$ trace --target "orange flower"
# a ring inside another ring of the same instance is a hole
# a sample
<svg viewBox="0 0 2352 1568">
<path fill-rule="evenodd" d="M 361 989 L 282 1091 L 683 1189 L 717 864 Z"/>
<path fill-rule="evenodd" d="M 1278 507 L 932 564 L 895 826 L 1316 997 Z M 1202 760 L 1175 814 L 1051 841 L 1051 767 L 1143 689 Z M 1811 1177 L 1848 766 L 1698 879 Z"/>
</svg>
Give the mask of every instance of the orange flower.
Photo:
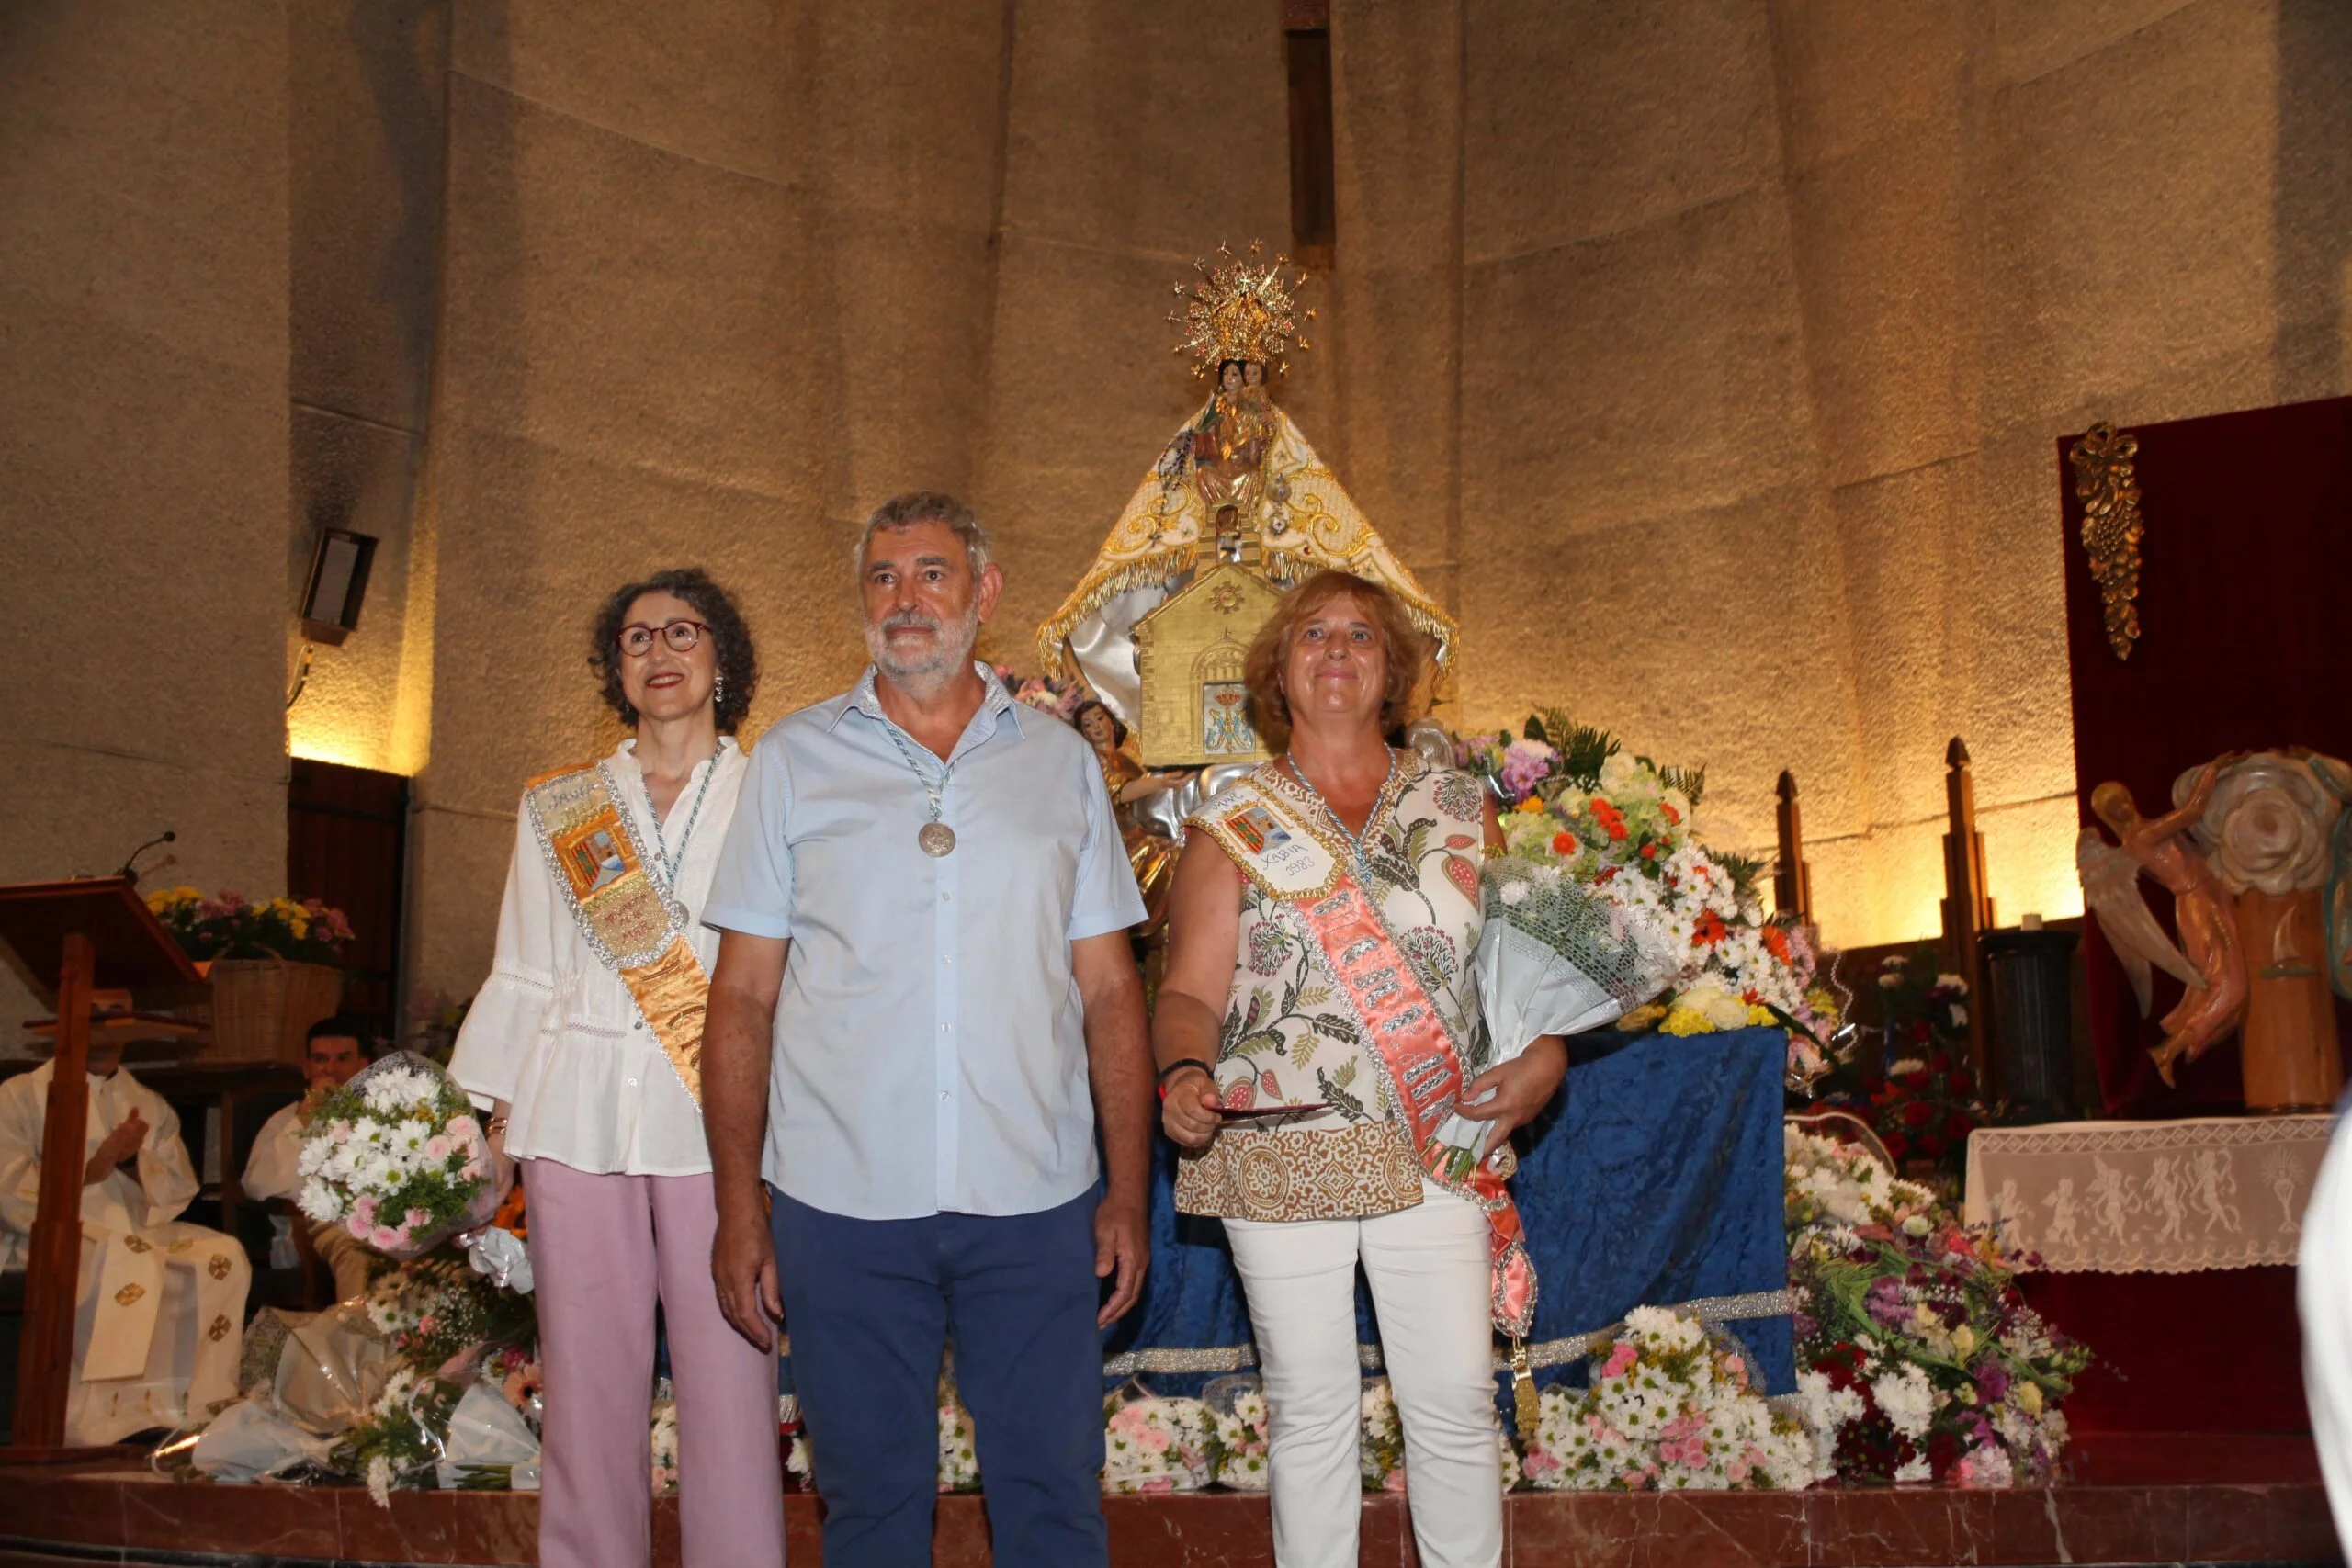
<svg viewBox="0 0 2352 1568">
<path fill-rule="evenodd" d="M 1628 837 L 1630 832 L 1621 818 L 1615 818 L 1604 824 L 1612 841 L 1624 841 Z"/>
<path fill-rule="evenodd" d="M 1681 819 L 1680 814 L 1669 804 L 1660 801 L 1660 807 L 1661 813 L 1670 824 L 1679 825 Z"/>
<path fill-rule="evenodd" d="M 1713 910 L 1702 910 L 1697 922 L 1693 937 L 1694 945 L 1713 945 L 1723 941 L 1727 933 L 1722 919 Z"/>
<path fill-rule="evenodd" d="M 1761 939 L 1769 953 L 1781 964 L 1791 963 L 1791 953 L 1785 931 L 1776 924 L 1768 924 L 1762 929 Z"/>
<path fill-rule="evenodd" d="M 1655 843 L 1644 845 L 1639 852 L 1641 858 L 1653 861 L 1657 858 L 1657 847 Z"/>
<path fill-rule="evenodd" d="M 1551 847 L 1555 854 L 1565 857 L 1573 855 L 1577 852 L 1578 847 L 1577 841 L 1571 833 L 1564 830 L 1554 836 Z"/>
</svg>

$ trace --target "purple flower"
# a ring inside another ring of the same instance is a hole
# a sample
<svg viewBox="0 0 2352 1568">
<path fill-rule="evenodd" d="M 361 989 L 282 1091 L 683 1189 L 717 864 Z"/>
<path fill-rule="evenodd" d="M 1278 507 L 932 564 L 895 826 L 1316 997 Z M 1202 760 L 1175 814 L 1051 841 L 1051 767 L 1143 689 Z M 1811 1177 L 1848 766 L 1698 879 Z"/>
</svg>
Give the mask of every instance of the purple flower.
<svg viewBox="0 0 2352 1568">
<path fill-rule="evenodd" d="M 1978 1374 L 1977 1388 L 1981 1400 L 1987 1404 L 1998 1404 L 2005 1397 L 2011 1381 L 2005 1368 L 1997 1359 L 1991 1359 Z"/>
<path fill-rule="evenodd" d="M 1912 1314 L 1904 1299 L 1903 1281 L 1892 1277 L 1882 1277 L 1871 1284 L 1865 1295 L 1865 1307 L 1873 1320 L 1888 1327 L 1897 1326 L 1908 1321 Z"/>
<path fill-rule="evenodd" d="M 1515 798 L 1532 793 L 1536 785 L 1549 776 L 1558 761 L 1558 752 L 1545 742 L 1524 739 L 1511 741 L 1505 754 L 1500 770 L 1500 778 L 1507 791 Z"/>
</svg>

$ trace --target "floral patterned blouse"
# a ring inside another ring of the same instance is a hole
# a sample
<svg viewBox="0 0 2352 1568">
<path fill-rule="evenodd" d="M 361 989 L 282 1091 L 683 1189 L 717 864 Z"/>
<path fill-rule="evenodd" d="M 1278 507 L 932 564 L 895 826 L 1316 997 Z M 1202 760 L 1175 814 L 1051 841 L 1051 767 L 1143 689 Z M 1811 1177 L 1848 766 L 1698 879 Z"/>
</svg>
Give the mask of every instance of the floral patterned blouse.
<svg viewBox="0 0 2352 1568">
<path fill-rule="evenodd" d="M 1388 1074 L 1305 918 L 1306 898 L 1278 897 L 1246 866 L 1232 989 L 1220 1032 L 1216 1083 L 1225 1105 L 1240 1110 L 1290 1103 L 1327 1107 L 1288 1118 L 1227 1122 L 1208 1149 L 1183 1157 L 1175 1190 L 1180 1212 L 1261 1220 L 1361 1218 L 1410 1207 L 1422 1200 L 1421 1174 Z M 1344 832 L 1322 803 L 1272 762 L 1223 790 L 1187 823 L 1225 841 L 1221 828 L 1255 804 L 1271 800 L 1286 829 L 1305 826 L 1358 880 L 1403 951 L 1464 1058 L 1465 1077 L 1480 1070 L 1485 1033 L 1478 1028 L 1471 963 L 1479 931 L 1478 871 L 1484 832 L 1483 796 L 1474 777 L 1399 751 L 1396 767 L 1368 820 L 1361 866 Z"/>
</svg>

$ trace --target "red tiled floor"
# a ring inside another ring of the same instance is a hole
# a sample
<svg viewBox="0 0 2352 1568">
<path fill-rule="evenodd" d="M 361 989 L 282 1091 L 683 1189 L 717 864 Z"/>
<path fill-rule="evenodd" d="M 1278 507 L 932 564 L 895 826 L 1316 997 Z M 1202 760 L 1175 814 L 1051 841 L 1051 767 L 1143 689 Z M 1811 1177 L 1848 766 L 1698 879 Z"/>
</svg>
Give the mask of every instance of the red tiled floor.
<svg viewBox="0 0 2352 1568">
<path fill-rule="evenodd" d="M 2334 1533 L 2307 1440 L 2222 1438 L 2087 1440 L 2068 1483 L 2054 1489 L 1976 1494 L 1922 1488 L 1815 1491 L 1805 1494 L 1516 1494 L 1507 1506 L 1509 1561 L 1518 1568 L 1747 1568 L 2190 1562 L 2335 1562 Z M 361 1562 L 529 1563 L 535 1557 L 537 1496 L 488 1493 L 395 1493 L 387 1510 L 356 1488 L 231 1487 L 169 1479 L 116 1465 L 0 1468 L 0 1536 L 83 1548 L 246 1552 Z M 1272 1568 L 1268 1502 L 1261 1495 L 1107 1498 L 1114 1561 L 1125 1568 Z M 941 1568 L 980 1568 L 989 1562 L 987 1519 L 978 1496 L 942 1497 L 934 1537 Z M 1365 1499 L 1360 1561 L 1370 1568 L 1413 1568 L 1415 1557 L 1405 1498 L 1388 1494 Z M 814 1568 L 820 1557 L 820 1500 L 800 1495 L 785 1499 L 789 1555 L 796 1568 Z M 656 1507 L 657 1562 L 676 1562 L 674 1502 Z M 2191 1485 L 2186 1479 L 2199 1470 L 2244 1479 Z"/>
<path fill-rule="evenodd" d="M 354 1561 L 447 1564 L 472 1561 L 458 1554 L 457 1511 L 464 1495 L 448 1492 L 393 1492 L 387 1506 L 379 1506 L 365 1490 L 337 1487 L 332 1494 L 337 1507 L 342 1555 Z"/>
<path fill-rule="evenodd" d="M 300 1559 L 340 1555 L 337 1499 L 313 1489 L 270 1485 L 230 1486 L 150 1475 L 122 1481 L 123 1543 L 125 1549 L 256 1555 Z"/>
</svg>

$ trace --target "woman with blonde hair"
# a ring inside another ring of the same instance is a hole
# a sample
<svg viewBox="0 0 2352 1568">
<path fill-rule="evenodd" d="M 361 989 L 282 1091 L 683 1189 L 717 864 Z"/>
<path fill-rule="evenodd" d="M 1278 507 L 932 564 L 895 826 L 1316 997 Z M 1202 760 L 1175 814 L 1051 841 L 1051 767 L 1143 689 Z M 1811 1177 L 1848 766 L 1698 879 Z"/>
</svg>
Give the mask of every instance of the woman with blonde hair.
<svg viewBox="0 0 2352 1568">
<path fill-rule="evenodd" d="M 1176 1187 L 1180 1211 L 1223 1217 L 1251 1316 L 1271 1417 L 1272 1501 L 1277 1561 L 1286 1568 L 1355 1563 L 1360 1513 L 1354 1276 L 1360 1263 L 1369 1281 L 1405 1438 L 1415 1540 L 1428 1568 L 1490 1568 L 1501 1561 L 1502 1520 L 1491 1323 L 1525 1332 L 1533 1282 L 1509 1195 L 1507 1135 L 1545 1106 L 1566 1069 L 1564 1042 L 1545 1035 L 1511 1061 L 1488 1068 L 1469 975 L 1480 928 L 1479 863 L 1502 841 L 1492 807 L 1473 777 L 1385 742 L 1406 721 L 1429 664 L 1425 643 L 1388 589 L 1347 574 L 1324 571 L 1289 592 L 1249 651 L 1245 671 L 1259 728 L 1281 755 L 1220 792 L 1194 815 L 1170 899 L 1170 950 L 1154 1025 L 1167 1134 L 1187 1151 Z M 1492 1129 L 1466 1152 L 1440 1136 L 1455 1111 Z"/>
</svg>

